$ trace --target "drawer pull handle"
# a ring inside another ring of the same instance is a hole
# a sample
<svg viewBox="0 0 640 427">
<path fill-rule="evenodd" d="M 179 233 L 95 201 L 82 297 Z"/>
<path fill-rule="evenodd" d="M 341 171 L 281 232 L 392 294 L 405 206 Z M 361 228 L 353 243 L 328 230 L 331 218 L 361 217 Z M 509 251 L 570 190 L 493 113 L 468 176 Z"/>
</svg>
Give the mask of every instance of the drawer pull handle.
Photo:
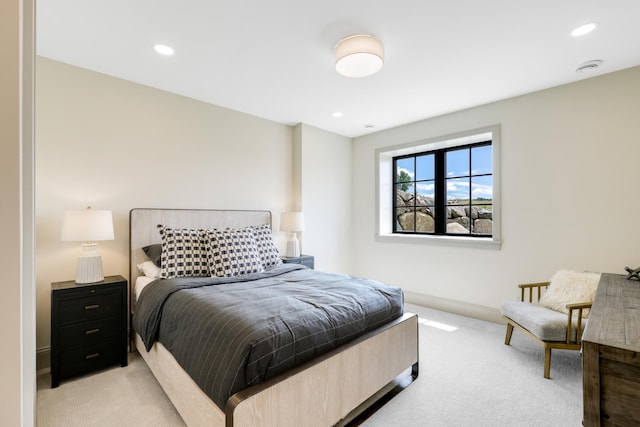
<svg viewBox="0 0 640 427">
<path fill-rule="evenodd" d="M 86 329 L 85 334 L 88 335 L 94 334 L 100 332 L 100 329 L 98 328 L 95 329 L 87 330 Z"/>
<path fill-rule="evenodd" d="M 92 310 L 97 309 L 101 306 L 99 304 L 95 304 L 93 305 L 88 305 L 84 307 L 86 311 L 87 310 Z"/>
<path fill-rule="evenodd" d="M 88 360 L 99 357 L 100 355 L 100 353 L 95 353 L 87 355 L 86 354 L 85 359 Z"/>
</svg>

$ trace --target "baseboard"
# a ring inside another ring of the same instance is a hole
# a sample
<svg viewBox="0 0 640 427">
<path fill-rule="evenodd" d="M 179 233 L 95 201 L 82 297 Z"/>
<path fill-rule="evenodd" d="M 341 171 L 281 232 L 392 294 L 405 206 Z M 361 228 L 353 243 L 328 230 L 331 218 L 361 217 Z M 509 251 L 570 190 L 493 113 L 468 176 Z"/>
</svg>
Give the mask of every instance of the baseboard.
<svg viewBox="0 0 640 427">
<path fill-rule="evenodd" d="M 50 346 L 46 346 L 36 350 L 36 369 L 38 375 L 50 372 L 50 358 L 51 350 Z"/>
<path fill-rule="evenodd" d="M 479 305 L 455 300 L 406 291 L 404 291 L 405 302 L 465 316 L 501 324 L 505 324 L 503 317 L 499 309 Z"/>
</svg>

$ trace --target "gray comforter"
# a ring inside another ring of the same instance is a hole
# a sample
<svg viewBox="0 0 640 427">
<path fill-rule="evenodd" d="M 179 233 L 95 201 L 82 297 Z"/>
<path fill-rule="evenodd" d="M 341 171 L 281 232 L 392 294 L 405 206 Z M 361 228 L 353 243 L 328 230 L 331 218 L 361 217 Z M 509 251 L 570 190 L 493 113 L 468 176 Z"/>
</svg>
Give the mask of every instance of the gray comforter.
<svg viewBox="0 0 640 427">
<path fill-rule="evenodd" d="M 240 390 L 275 376 L 291 368 L 339 346 L 402 315 L 403 311 L 403 297 L 401 289 L 384 285 L 375 281 L 313 270 L 294 264 L 281 264 L 261 273 L 251 274 L 236 278 L 201 278 L 160 280 L 145 287 L 138 300 L 132 326 L 143 340 L 148 351 L 156 340 L 162 343 L 200 387 L 223 411 L 229 397 Z"/>
</svg>

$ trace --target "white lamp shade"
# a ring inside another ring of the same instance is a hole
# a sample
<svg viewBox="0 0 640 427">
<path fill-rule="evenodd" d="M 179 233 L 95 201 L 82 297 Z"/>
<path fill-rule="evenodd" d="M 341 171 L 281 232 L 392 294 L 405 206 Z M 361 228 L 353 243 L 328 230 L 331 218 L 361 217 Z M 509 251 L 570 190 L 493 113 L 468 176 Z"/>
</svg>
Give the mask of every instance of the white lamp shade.
<svg viewBox="0 0 640 427">
<path fill-rule="evenodd" d="M 61 236 L 61 240 L 66 241 L 80 241 L 89 242 L 94 241 L 113 240 L 114 236 L 112 215 L 112 211 L 87 209 L 85 210 L 78 210 L 66 211 L 64 214 L 63 224 Z"/>
<path fill-rule="evenodd" d="M 352 35 L 341 40 L 335 47 L 335 63 L 336 71 L 343 76 L 356 78 L 368 76 L 374 74 L 382 69 L 384 61 L 384 48 L 380 40 L 373 36 L 367 35 Z"/>
<path fill-rule="evenodd" d="M 304 216 L 302 212 L 285 212 L 281 214 L 280 227 L 280 231 L 295 232 L 300 232 L 305 230 Z"/>
</svg>

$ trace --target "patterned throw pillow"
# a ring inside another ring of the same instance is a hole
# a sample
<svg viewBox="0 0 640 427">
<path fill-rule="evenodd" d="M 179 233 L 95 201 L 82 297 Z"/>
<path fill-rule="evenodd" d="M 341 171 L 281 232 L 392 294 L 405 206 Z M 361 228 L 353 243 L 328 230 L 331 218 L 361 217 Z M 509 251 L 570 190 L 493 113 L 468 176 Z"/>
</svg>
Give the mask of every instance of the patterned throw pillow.
<svg viewBox="0 0 640 427">
<path fill-rule="evenodd" d="M 201 229 L 179 228 L 172 228 L 161 225 L 157 225 L 162 239 L 161 270 L 161 277 L 165 278 L 188 277 L 210 277 L 210 273 L 208 261 L 207 241 L 205 231 Z"/>
<path fill-rule="evenodd" d="M 209 245 L 209 267 L 211 272 L 211 276 L 224 277 L 232 277 L 250 273 L 260 272 L 264 271 L 253 233 L 250 229 L 207 230 L 206 234 Z"/>
<path fill-rule="evenodd" d="M 270 225 L 268 224 L 262 224 L 264 225 L 248 227 L 252 230 L 263 267 L 266 269 L 278 264 L 283 263 L 279 255 L 279 251 L 274 242 Z"/>
</svg>

